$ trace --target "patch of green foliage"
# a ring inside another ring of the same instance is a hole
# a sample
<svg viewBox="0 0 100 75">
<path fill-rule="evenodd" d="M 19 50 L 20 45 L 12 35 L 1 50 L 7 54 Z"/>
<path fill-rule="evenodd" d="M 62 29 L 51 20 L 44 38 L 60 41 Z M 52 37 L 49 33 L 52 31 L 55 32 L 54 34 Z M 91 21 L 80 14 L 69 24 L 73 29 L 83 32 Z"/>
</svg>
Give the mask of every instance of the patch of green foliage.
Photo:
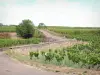
<svg viewBox="0 0 100 75">
<path fill-rule="evenodd" d="M 51 49 L 47 51 L 42 51 L 38 52 L 38 59 L 35 59 L 35 56 L 33 55 L 35 53 L 33 52 L 32 52 L 28 53 L 30 54 L 33 56 L 28 55 L 30 56 L 31 60 L 36 61 L 37 61 L 44 64 L 44 63 L 47 64 L 51 64 L 58 65 L 61 66 L 59 65 L 64 66 L 68 66 L 73 67 L 74 64 L 75 67 L 79 67 L 79 64 L 75 64 L 70 60 L 69 59 L 67 53 L 67 49 L 65 52 L 65 48 L 63 51 L 63 49 L 59 50 L 61 49 L 57 49 L 56 48 L 57 52 L 55 50 L 51 50 Z M 31 54 L 31 53 L 33 53 L 33 54 Z"/>
<path fill-rule="evenodd" d="M 64 48 L 60 50 L 61 49 L 51 50 L 51 49 L 47 51 L 41 51 L 37 53 L 38 55 L 38 59 L 36 60 L 42 63 L 52 64 L 57 65 L 66 66 L 78 68 L 85 68 L 92 69 L 90 68 L 94 69 L 92 68 L 97 69 L 99 69 L 100 67 L 100 48 L 99 50 L 95 50 L 94 52 L 94 50 L 90 44 L 86 45 L 76 45 L 72 47 L 68 48 Z M 31 58 L 32 60 L 35 60 L 33 59 L 32 58 L 36 56 L 33 56 L 34 54 L 34 52 L 30 52 L 30 54 L 33 53 L 33 54 L 32 57 L 30 56 Z"/>
<path fill-rule="evenodd" d="M 71 60 L 75 63 L 78 63 L 82 62 L 82 67 L 85 66 L 90 69 L 90 68 L 94 68 L 96 65 L 97 69 L 100 68 L 100 48 L 95 48 L 92 46 L 90 46 L 94 44 L 89 44 L 91 45 L 75 45 L 74 47 L 68 48 L 67 52 L 68 50 L 67 54 L 70 60 Z M 99 45 L 99 47 L 100 47 L 100 46 Z M 98 65 L 98 66 L 97 67 L 97 65 Z"/>
</svg>

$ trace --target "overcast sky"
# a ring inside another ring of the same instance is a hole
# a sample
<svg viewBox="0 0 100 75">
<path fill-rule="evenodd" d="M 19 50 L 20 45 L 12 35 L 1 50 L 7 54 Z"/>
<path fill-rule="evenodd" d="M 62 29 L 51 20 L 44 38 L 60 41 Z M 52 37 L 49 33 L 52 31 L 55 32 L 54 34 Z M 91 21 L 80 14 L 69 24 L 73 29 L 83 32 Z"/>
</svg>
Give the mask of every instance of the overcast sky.
<svg viewBox="0 0 100 75">
<path fill-rule="evenodd" d="M 0 23 L 7 24 L 18 24 L 24 19 L 28 19 L 32 20 L 35 25 L 39 25 L 37 24 L 41 22 L 45 23 L 45 24 L 50 26 L 50 25 L 54 26 L 53 25 L 57 26 L 55 25 L 64 26 L 79 26 L 88 27 L 86 26 L 91 27 L 89 26 L 94 27 L 100 27 L 100 0 L 0 0 Z"/>
</svg>

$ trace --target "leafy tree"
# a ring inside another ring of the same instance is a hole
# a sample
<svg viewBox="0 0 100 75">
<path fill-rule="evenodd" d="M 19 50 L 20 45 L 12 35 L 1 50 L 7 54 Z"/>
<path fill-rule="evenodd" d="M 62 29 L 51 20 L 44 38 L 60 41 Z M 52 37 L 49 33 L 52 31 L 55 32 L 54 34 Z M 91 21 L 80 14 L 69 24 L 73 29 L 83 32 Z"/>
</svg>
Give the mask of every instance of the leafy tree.
<svg viewBox="0 0 100 75">
<path fill-rule="evenodd" d="M 24 38 L 29 38 L 33 37 L 35 31 L 34 26 L 34 25 L 31 20 L 22 20 L 22 24 L 21 22 L 17 27 L 16 25 L 16 31 L 18 35 Z"/>
<path fill-rule="evenodd" d="M 47 28 L 45 24 L 43 23 L 39 23 L 38 28 Z"/>
</svg>

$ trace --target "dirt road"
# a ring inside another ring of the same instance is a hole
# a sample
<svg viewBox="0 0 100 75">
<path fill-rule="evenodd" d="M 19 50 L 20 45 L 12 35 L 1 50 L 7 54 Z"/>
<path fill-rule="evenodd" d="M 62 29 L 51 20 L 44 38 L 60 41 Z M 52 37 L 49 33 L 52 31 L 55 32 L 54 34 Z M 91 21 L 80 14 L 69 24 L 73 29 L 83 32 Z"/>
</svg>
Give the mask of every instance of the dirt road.
<svg viewBox="0 0 100 75">
<path fill-rule="evenodd" d="M 50 72 L 45 71 L 41 70 L 28 66 L 24 65 L 21 63 L 15 61 L 10 58 L 5 54 L 2 52 L 0 52 L 0 75 L 64 75 L 62 74 L 61 74 Z M 76 40 L 71 39 L 73 40 L 69 39 L 66 39 L 61 37 L 55 36 L 47 32 L 48 31 L 41 30 L 41 33 L 42 31 L 47 38 L 49 42 L 39 44 L 35 45 L 28 45 L 20 46 L 12 47 L 13 50 L 19 51 L 23 53 L 28 53 L 29 50 L 38 50 L 36 49 L 40 50 L 50 48 L 52 48 L 65 47 L 70 46 L 75 44 L 84 43 Z"/>
</svg>

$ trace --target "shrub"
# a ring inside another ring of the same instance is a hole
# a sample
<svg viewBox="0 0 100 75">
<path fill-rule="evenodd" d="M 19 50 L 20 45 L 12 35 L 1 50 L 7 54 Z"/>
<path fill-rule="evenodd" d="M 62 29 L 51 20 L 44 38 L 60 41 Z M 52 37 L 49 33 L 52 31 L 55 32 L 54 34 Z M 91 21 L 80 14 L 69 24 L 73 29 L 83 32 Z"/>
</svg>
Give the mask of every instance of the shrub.
<svg viewBox="0 0 100 75">
<path fill-rule="evenodd" d="M 16 27 L 16 31 L 18 35 L 24 38 L 29 38 L 33 37 L 35 29 L 34 30 L 34 25 L 31 20 L 23 20 L 22 23 L 21 23 L 17 26 Z"/>
</svg>

